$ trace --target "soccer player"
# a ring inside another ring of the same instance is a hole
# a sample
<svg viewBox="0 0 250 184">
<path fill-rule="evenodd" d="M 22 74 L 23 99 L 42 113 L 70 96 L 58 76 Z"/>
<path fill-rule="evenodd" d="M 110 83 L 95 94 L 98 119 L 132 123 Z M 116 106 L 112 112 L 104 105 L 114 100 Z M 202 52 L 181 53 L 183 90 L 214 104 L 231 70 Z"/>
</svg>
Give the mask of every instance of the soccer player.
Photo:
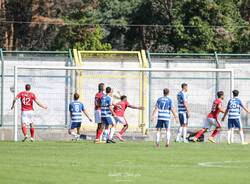
<svg viewBox="0 0 250 184">
<path fill-rule="evenodd" d="M 208 115 L 206 120 L 204 128 L 199 131 L 196 135 L 194 139 L 194 142 L 198 142 L 197 141 L 200 137 L 202 135 L 209 129 L 213 126 L 217 127 L 214 130 L 208 140 L 211 142 L 216 143 L 216 142 L 214 139 L 214 138 L 219 132 L 221 128 L 221 124 L 218 119 L 218 116 L 220 112 L 223 113 L 225 113 L 225 111 L 222 107 L 222 102 L 224 98 L 224 93 L 223 91 L 219 91 L 218 93 L 217 91 L 217 98 L 218 99 L 214 100 L 211 111 Z"/>
<path fill-rule="evenodd" d="M 124 116 L 125 111 L 127 108 L 128 107 L 133 109 L 137 109 L 141 110 L 145 109 L 143 107 L 139 107 L 129 104 L 129 102 L 127 100 L 127 96 L 123 95 L 122 95 L 120 99 L 121 101 L 115 104 L 114 107 L 114 112 L 116 116 L 115 118 L 116 122 L 116 123 L 120 123 L 124 126 L 123 127 L 120 131 L 120 132 L 116 134 L 116 136 L 120 141 L 124 141 L 123 137 L 122 137 L 125 133 L 125 132 L 128 128 L 128 124 Z"/>
<path fill-rule="evenodd" d="M 241 142 L 242 145 L 247 144 L 244 140 L 243 128 L 242 127 L 241 120 L 240 116 L 241 108 L 245 110 L 248 114 L 249 112 L 249 110 L 243 105 L 241 100 L 238 98 L 239 92 L 238 90 L 233 90 L 233 98 L 230 99 L 228 103 L 227 108 L 224 115 L 222 119 L 223 122 L 228 113 L 228 144 L 233 143 L 234 141 L 234 128 L 238 128 L 239 130 Z"/>
<path fill-rule="evenodd" d="M 101 100 L 104 95 L 105 95 L 104 90 L 105 92 L 105 87 L 104 83 L 100 83 L 99 85 L 98 83 L 98 92 L 95 96 L 95 123 L 97 123 L 96 137 L 95 142 L 97 143 L 102 141 L 103 127 L 103 125 L 101 121 Z"/>
<path fill-rule="evenodd" d="M 171 111 L 177 123 L 177 116 L 174 109 L 172 100 L 168 97 L 169 93 L 169 89 L 165 88 L 163 91 L 163 95 L 165 96 L 159 98 L 157 101 L 157 102 L 153 111 L 152 118 L 153 123 L 154 121 L 155 115 L 158 110 L 158 118 L 156 128 L 157 128 L 156 139 L 156 146 L 159 147 L 160 137 L 160 133 L 162 128 L 165 128 L 166 130 L 166 145 L 164 146 L 168 147 L 170 143 L 170 139 L 171 135 L 170 131 L 171 125 L 171 120 L 170 113 Z"/>
<path fill-rule="evenodd" d="M 39 106 L 44 109 L 47 109 L 47 107 L 39 102 L 36 97 L 36 96 L 33 92 L 29 91 L 31 90 L 31 86 L 30 84 L 26 84 L 25 87 L 25 91 L 19 92 L 13 101 L 11 109 L 14 109 L 15 104 L 16 100 L 20 99 L 21 101 L 21 122 L 22 130 L 24 137 L 23 142 L 27 140 L 28 139 L 27 130 L 27 126 L 29 123 L 30 127 L 30 133 L 31 137 L 30 139 L 33 143 L 35 133 L 33 117 L 34 112 L 33 105 L 33 101 Z"/>
<path fill-rule="evenodd" d="M 188 143 L 187 138 L 186 140 L 187 134 L 188 119 L 190 116 L 188 104 L 187 93 L 188 89 L 188 85 L 185 83 L 184 82 L 181 86 L 182 90 L 177 94 L 178 108 L 178 114 L 179 118 L 180 126 L 178 130 L 176 141 L 177 142 L 181 142 L 181 136 L 183 137 L 183 141 L 184 143 Z"/>
<path fill-rule="evenodd" d="M 112 97 L 113 90 L 109 87 L 107 87 L 106 90 L 106 95 L 103 96 L 101 100 L 101 118 L 103 125 L 104 123 L 105 128 L 103 137 L 104 135 L 104 140 L 108 143 L 116 143 L 113 139 L 113 138 L 115 131 L 115 118 L 114 120 L 115 114 L 113 110 Z"/>
<path fill-rule="evenodd" d="M 91 123 L 92 121 L 92 120 L 89 115 L 84 106 L 79 100 L 79 96 L 80 97 L 78 93 L 75 93 L 74 96 L 74 101 L 69 104 L 69 110 L 71 118 L 71 121 L 69 130 L 69 134 L 73 136 L 73 140 L 79 140 L 80 136 L 80 129 L 82 121 L 82 113 L 84 113 Z"/>
</svg>

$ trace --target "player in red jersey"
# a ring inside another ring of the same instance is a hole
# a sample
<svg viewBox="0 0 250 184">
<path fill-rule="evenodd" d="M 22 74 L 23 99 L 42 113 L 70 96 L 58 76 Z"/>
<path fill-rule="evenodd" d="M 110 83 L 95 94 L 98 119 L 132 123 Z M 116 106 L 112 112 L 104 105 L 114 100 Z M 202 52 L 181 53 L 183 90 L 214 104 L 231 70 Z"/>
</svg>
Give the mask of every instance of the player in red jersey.
<svg viewBox="0 0 250 184">
<path fill-rule="evenodd" d="M 120 131 L 120 132 L 116 134 L 116 136 L 120 141 L 124 141 L 125 140 L 121 137 L 125 134 L 125 132 L 128 128 L 128 124 L 124 116 L 125 111 L 127 108 L 128 107 L 133 109 L 137 109 L 142 110 L 144 109 L 144 107 L 140 107 L 134 106 L 129 104 L 127 100 L 127 96 L 124 95 L 120 97 L 121 101 L 115 104 L 114 107 L 114 112 L 116 116 L 115 117 L 116 123 L 120 123 L 124 126 L 123 127 Z"/>
<path fill-rule="evenodd" d="M 27 140 L 28 137 L 27 132 L 27 124 L 30 124 L 30 127 L 31 141 L 34 141 L 34 134 L 35 132 L 33 123 L 34 123 L 32 119 L 33 119 L 33 111 L 34 113 L 33 105 L 33 101 L 39 106 L 42 108 L 47 109 L 47 107 L 46 106 L 41 104 L 37 99 L 34 93 L 30 92 L 31 88 L 31 86 L 30 84 L 26 84 L 25 87 L 25 91 L 23 91 L 17 94 L 17 95 L 13 101 L 11 109 L 14 109 L 14 107 L 16 100 L 20 98 L 21 102 L 21 112 L 22 110 L 21 116 L 21 120 L 22 130 L 24 137 L 23 142 Z"/>
<path fill-rule="evenodd" d="M 194 142 L 196 142 L 200 137 L 202 135 L 209 129 L 213 126 L 217 127 L 214 130 L 208 140 L 211 142 L 216 143 L 214 139 L 214 138 L 219 132 L 221 128 L 221 124 L 218 119 L 218 116 L 220 112 L 223 113 L 225 113 L 225 111 L 222 107 L 222 102 L 224 98 L 224 92 L 222 91 L 217 92 L 217 98 L 213 103 L 213 105 L 210 113 L 208 114 L 207 119 L 205 123 L 204 128 L 199 131 L 196 135 L 194 139 Z"/>
<path fill-rule="evenodd" d="M 102 140 L 103 128 L 104 128 L 102 123 L 101 120 L 101 100 L 104 95 L 105 95 L 104 90 L 105 92 L 105 87 L 104 83 L 100 83 L 98 86 L 98 93 L 96 93 L 95 98 L 95 123 L 97 123 L 96 137 L 95 142 L 98 143 L 96 142 L 101 142 Z"/>
</svg>

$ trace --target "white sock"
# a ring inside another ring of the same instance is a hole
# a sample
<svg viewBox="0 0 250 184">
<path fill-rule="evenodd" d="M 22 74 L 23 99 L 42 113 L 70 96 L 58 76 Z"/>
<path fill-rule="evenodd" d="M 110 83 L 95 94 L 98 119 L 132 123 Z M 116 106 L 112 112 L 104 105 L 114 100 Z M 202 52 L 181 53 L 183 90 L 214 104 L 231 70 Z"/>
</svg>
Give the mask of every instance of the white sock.
<svg viewBox="0 0 250 184">
<path fill-rule="evenodd" d="M 187 127 L 183 127 L 183 139 L 185 142 L 187 135 Z"/>
<path fill-rule="evenodd" d="M 157 131 L 156 136 L 156 143 L 158 144 L 160 141 L 160 131 Z"/>
<path fill-rule="evenodd" d="M 115 128 L 113 126 L 110 130 L 110 132 L 109 139 L 112 140 L 115 132 Z"/>
<path fill-rule="evenodd" d="M 229 145 L 231 142 L 231 130 L 232 129 L 228 130 L 228 139 L 227 140 Z"/>
<path fill-rule="evenodd" d="M 240 130 L 240 138 L 242 143 L 244 143 L 244 137 L 243 130 Z"/>
<path fill-rule="evenodd" d="M 109 136 L 109 129 L 105 129 L 103 133 L 103 138 L 105 142 L 108 138 Z"/>
<path fill-rule="evenodd" d="M 77 133 L 76 133 L 72 131 L 71 134 L 73 138 L 76 138 L 78 136 Z"/>
<path fill-rule="evenodd" d="M 234 143 L 234 128 L 232 128 L 231 131 L 231 143 Z"/>
<path fill-rule="evenodd" d="M 98 140 L 102 141 L 103 139 L 103 131 L 101 135 L 100 134 L 100 139 Z"/>
<path fill-rule="evenodd" d="M 170 140 L 171 134 L 169 129 L 166 133 L 166 143 L 169 144 L 170 144 Z"/>
<path fill-rule="evenodd" d="M 183 129 L 183 127 L 179 127 L 176 140 L 179 141 L 180 140 Z"/>
</svg>

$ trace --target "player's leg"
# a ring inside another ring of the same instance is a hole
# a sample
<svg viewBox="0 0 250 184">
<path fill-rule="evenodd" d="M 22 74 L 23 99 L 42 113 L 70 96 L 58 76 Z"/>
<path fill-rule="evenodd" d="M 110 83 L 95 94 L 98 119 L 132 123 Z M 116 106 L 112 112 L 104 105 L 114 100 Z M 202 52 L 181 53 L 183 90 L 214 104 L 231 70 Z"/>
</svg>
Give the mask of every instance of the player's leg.
<svg viewBox="0 0 250 184">
<path fill-rule="evenodd" d="M 183 120 L 183 115 L 179 113 L 178 117 L 179 116 L 180 127 L 178 129 L 177 133 L 176 142 L 181 142 L 181 136 L 183 133 L 182 134 L 183 130 L 183 126 L 182 128 Z"/>
<path fill-rule="evenodd" d="M 77 140 L 78 139 L 77 128 L 79 128 L 79 123 L 71 123 L 71 126 L 69 130 L 69 134 L 72 136 L 72 140 Z"/>
<path fill-rule="evenodd" d="M 24 139 L 22 140 L 23 142 L 26 141 L 28 137 L 27 132 L 27 126 L 28 120 L 27 116 L 26 111 L 23 111 L 21 115 L 21 120 L 22 132 L 24 136 Z"/>
<path fill-rule="evenodd" d="M 110 116 L 109 120 L 110 128 L 109 141 L 113 143 L 115 143 L 115 140 L 114 142 L 113 137 L 115 133 L 116 127 L 116 123 L 114 118 L 112 117 L 114 116 Z"/>
<path fill-rule="evenodd" d="M 185 114 L 187 113 L 183 114 L 183 125 L 182 123 L 183 131 L 183 141 L 184 143 L 188 143 L 187 139 L 185 138 L 187 138 L 187 134 L 188 120 L 187 114 Z"/>
<path fill-rule="evenodd" d="M 166 142 L 165 146 L 168 147 L 169 147 L 170 143 L 171 136 L 170 127 L 171 129 L 170 125 L 171 127 L 170 122 L 171 121 L 166 121 L 164 125 L 166 130 Z"/>
<path fill-rule="evenodd" d="M 163 121 L 162 120 L 158 120 L 157 122 L 156 129 L 156 147 L 159 147 L 160 145 L 161 130 L 163 127 Z"/>
<path fill-rule="evenodd" d="M 34 123 L 30 123 L 30 132 L 31 138 L 30 139 L 33 143 L 34 139 L 35 131 L 34 127 Z"/>
<path fill-rule="evenodd" d="M 204 128 L 202 128 L 202 129 L 198 131 L 193 140 L 195 141 L 193 142 L 197 142 L 197 141 L 207 130 L 211 128 L 211 123 L 210 123 L 212 120 L 212 118 L 207 118 L 204 124 Z"/>
<path fill-rule="evenodd" d="M 105 117 L 100 118 L 102 119 L 103 127 L 104 127 L 103 136 L 103 140 L 106 141 L 108 140 L 109 132 L 109 125 L 107 121 L 107 118 Z"/>
<path fill-rule="evenodd" d="M 232 121 L 230 120 L 232 119 L 228 119 L 228 130 L 227 134 L 228 132 L 227 139 L 228 144 L 232 143 L 232 132 L 233 126 L 234 126 Z"/>
<path fill-rule="evenodd" d="M 243 145 L 247 144 L 249 144 L 245 142 L 243 130 L 242 126 L 241 121 L 240 119 L 234 119 L 234 127 L 239 129 L 240 138 L 242 146 Z"/>
<path fill-rule="evenodd" d="M 101 141 L 103 132 L 103 125 L 101 121 L 101 112 L 100 110 L 96 110 L 95 113 L 95 122 L 97 123 L 96 138 L 96 142 Z"/>
<path fill-rule="evenodd" d="M 213 122 L 211 122 L 212 125 L 216 127 L 214 131 L 212 133 L 208 140 L 213 143 L 216 143 L 215 138 L 215 136 L 219 134 L 221 128 L 221 124 L 218 120 L 214 119 L 213 118 Z"/>
<path fill-rule="evenodd" d="M 120 131 L 120 132 L 116 134 L 116 136 L 120 141 L 124 141 L 124 139 L 122 137 L 125 133 L 128 127 L 128 124 L 125 118 L 123 117 L 115 117 L 116 121 L 116 123 L 120 123 L 124 126 L 123 127 Z"/>
</svg>

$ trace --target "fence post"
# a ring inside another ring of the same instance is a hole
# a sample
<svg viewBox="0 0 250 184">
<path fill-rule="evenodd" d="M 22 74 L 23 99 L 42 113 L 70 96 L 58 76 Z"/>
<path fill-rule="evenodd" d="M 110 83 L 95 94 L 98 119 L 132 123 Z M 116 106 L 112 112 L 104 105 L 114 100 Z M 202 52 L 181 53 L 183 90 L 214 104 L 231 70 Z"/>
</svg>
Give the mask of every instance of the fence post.
<svg viewBox="0 0 250 184">
<path fill-rule="evenodd" d="M 5 75 L 4 72 L 5 74 L 4 69 L 4 64 L 3 51 L 4 50 L 0 49 L 0 53 L 1 67 L 1 120 L 0 124 L 1 122 L 0 126 L 2 127 L 3 126 L 4 118 L 3 114 L 4 112 L 4 77 Z"/>
</svg>

